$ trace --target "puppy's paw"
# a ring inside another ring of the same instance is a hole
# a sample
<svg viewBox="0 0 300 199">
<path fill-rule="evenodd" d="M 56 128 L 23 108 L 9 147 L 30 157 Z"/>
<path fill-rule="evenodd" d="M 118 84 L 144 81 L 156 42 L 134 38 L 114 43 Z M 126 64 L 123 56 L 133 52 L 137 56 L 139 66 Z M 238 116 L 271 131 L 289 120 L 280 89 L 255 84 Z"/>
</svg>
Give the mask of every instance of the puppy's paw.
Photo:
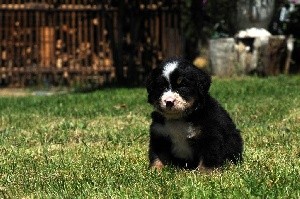
<svg viewBox="0 0 300 199">
<path fill-rule="evenodd" d="M 214 171 L 214 168 L 207 167 L 203 164 L 203 160 L 201 160 L 197 168 L 195 169 L 198 171 L 202 173 L 210 174 L 211 173 Z"/>
<path fill-rule="evenodd" d="M 164 165 L 159 159 L 157 159 L 153 161 L 150 166 L 151 169 L 161 171 L 163 169 Z"/>
</svg>

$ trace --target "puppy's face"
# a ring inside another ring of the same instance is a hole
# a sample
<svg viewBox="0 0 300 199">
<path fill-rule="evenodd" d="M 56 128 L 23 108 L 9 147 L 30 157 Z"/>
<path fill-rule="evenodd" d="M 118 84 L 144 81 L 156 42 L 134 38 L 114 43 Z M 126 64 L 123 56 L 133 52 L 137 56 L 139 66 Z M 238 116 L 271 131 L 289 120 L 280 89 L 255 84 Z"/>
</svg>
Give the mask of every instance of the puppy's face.
<svg viewBox="0 0 300 199">
<path fill-rule="evenodd" d="M 158 67 L 153 70 L 147 80 L 148 102 L 153 105 L 155 109 L 161 113 L 167 118 L 179 118 L 189 113 L 203 102 L 204 97 L 207 95 L 210 84 L 210 78 L 207 74 L 190 63 L 184 60 L 178 59 L 172 59 L 163 63 Z"/>
</svg>

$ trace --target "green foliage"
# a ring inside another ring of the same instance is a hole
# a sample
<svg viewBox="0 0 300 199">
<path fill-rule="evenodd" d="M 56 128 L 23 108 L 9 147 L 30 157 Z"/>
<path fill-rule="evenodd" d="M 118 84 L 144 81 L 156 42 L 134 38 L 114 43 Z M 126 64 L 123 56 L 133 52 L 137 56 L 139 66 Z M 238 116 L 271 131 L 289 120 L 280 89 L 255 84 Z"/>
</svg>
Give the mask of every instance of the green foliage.
<svg viewBox="0 0 300 199">
<path fill-rule="evenodd" d="M 237 26 L 237 1 L 223 0 L 209 0 L 204 8 L 204 12 L 207 14 L 208 22 L 205 24 L 204 29 L 205 34 L 210 38 L 216 34 L 220 31 L 221 31 L 231 36 L 235 33 L 236 33 L 237 29 L 236 24 Z M 222 25 L 221 30 L 216 30 L 216 29 L 218 25 Z"/>
<path fill-rule="evenodd" d="M 199 37 L 200 37 L 199 33 L 197 29 L 203 27 L 197 27 L 197 26 L 194 21 L 198 19 L 193 19 L 193 13 L 191 12 L 192 8 L 192 0 L 187 0 L 189 1 L 183 1 L 183 4 L 181 12 L 181 20 L 183 32 L 184 36 L 189 39 L 193 42 L 197 42 Z"/>
<path fill-rule="evenodd" d="M 206 174 L 195 171 L 185 171 L 170 167 L 166 168 L 160 173 L 148 169 L 147 151 L 148 145 L 148 132 L 151 108 L 147 103 L 145 89 L 106 89 L 92 93 L 80 94 L 70 94 L 51 96 L 32 96 L 15 98 L 5 97 L 0 97 L 0 198 L 10 197 L 15 198 L 300 198 L 299 176 L 300 172 L 300 154 L 299 145 L 300 119 L 299 76 L 280 76 L 261 79 L 254 77 L 249 77 L 234 79 L 213 79 L 211 92 L 230 113 L 233 119 L 241 130 L 245 141 L 245 160 L 243 164 L 236 166 L 228 165 L 221 169 L 210 174 Z"/>
<path fill-rule="evenodd" d="M 209 0 L 200 8 L 193 9 L 194 4 L 194 0 L 189 0 L 187 1 L 183 1 L 182 18 L 182 26 L 184 31 L 185 37 L 191 39 L 192 41 L 196 41 L 200 39 L 204 41 L 208 38 L 215 36 L 220 31 L 229 35 L 233 35 L 236 31 L 237 1 L 223 0 Z M 197 20 L 194 16 L 198 16 Z M 215 26 L 222 26 L 219 31 L 220 27 Z"/>
</svg>

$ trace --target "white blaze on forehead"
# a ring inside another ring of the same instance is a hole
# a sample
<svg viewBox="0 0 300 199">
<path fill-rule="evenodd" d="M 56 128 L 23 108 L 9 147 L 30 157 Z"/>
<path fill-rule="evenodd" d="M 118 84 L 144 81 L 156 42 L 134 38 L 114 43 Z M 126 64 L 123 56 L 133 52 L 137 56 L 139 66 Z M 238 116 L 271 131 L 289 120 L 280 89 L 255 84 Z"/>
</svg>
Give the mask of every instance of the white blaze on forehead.
<svg viewBox="0 0 300 199">
<path fill-rule="evenodd" d="M 177 68 L 178 64 L 179 63 L 175 61 L 173 62 L 167 63 L 164 67 L 163 71 L 163 75 L 168 79 L 166 80 L 169 80 L 170 74 Z"/>
</svg>

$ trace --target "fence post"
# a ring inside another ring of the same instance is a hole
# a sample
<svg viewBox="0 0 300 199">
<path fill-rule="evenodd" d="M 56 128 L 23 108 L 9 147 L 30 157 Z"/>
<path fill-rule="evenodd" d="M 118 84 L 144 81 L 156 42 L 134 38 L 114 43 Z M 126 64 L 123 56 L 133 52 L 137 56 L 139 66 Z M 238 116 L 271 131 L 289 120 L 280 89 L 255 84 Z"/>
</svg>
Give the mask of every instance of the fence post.
<svg viewBox="0 0 300 199">
<path fill-rule="evenodd" d="M 128 63 L 127 68 L 128 66 L 127 74 L 128 84 L 129 86 L 133 86 L 137 84 L 138 76 L 137 71 L 137 67 L 135 63 L 134 58 L 135 51 L 138 47 L 138 39 L 139 41 L 138 34 L 141 16 L 141 13 L 138 13 L 138 6 L 140 6 L 136 4 L 132 4 L 131 9 L 127 7 L 130 5 L 127 5 L 126 9 L 126 13 L 128 13 L 130 21 L 129 25 L 130 41 L 129 43 L 126 43 L 125 51 L 127 51 L 123 53 L 128 53 Z M 125 26 L 124 17 L 123 20 L 122 24 L 124 24 Z"/>
<path fill-rule="evenodd" d="M 118 14 L 117 19 L 118 23 L 116 39 L 118 39 L 116 41 L 112 42 L 113 44 L 113 48 L 114 48 L 113 52 L 114 63 L 116 68 L 116 72 L 117 82 L 119 85 L 123 85 L 126 83 L 125 81 L 123 65 L 123 23 L 122 23 L 124 16 L 124 9 L 125 7 L 124 0 L 119 0 L 118 5 Z"/>
</svg>

